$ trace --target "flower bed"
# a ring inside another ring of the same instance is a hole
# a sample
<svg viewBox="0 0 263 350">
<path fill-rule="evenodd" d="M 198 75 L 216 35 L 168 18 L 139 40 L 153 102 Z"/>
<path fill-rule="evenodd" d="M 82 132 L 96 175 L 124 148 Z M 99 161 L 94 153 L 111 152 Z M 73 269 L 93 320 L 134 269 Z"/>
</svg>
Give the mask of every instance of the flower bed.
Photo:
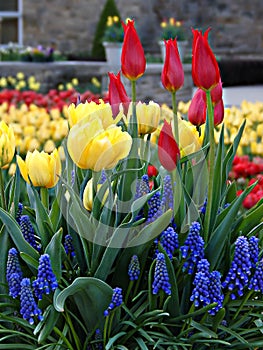
<svg viewBox="0 0 263 350">
<path fill-rule="evenodd" d="M 0 313 L 1 335 L 0 343 L 3 348 L 106 349 L 201 349 L 262 348 L 263 279 L 262 248 L 263 204 L 261 199 L 247 211 L 242 207 L 244 199 L 260 185 L 261 179 L 247 187 L 237 197 L 237 161 L 236 154 L 246 123 L 241 124 L 230 146 L 225 143 L 225 134 L 223 125 L 216 144 L 216 129 L 223 120 L 222 109 L 216 110 L 222 101 L 222 88 L 218 66 L 208 42 L 208 34 L 193 29 L 193 57 L 192 74 L 195 85 L 202 90 L 192 102 L 191 124 L 177 117 L 176 93 L 184 84 L 184 74 L 175 39 L 166 41 L 166 55 L 161 78 L 163 86 L 171 95 L 172 110 L 162 109 L 166 116 L 158 130 L 161 119 L 161 108 L 156 102 L 142 103 L 136 101 L 136 82 L 144 74 L 146 63 L 144 52 L 133 22 L 129 20 L 125 26 L 122 56 L 122 74 L 130 81 L 132 94 L 128 96 L 119 74 L 109 74 L 109 102 L 72 103 L 68 109 L 69 134 L 62 144 L 66 158 L 62 162 L 57 147 L 51 153 L 35 151 L 16 155 L 17 171 L 10 179 L 6 168 L 12 161 L 16 150 L 14 131 L 2 121 L 0 125 L 1 153 L 0 191 L 2 228 L 0 239 L 1 273 Z"/>
</svg>

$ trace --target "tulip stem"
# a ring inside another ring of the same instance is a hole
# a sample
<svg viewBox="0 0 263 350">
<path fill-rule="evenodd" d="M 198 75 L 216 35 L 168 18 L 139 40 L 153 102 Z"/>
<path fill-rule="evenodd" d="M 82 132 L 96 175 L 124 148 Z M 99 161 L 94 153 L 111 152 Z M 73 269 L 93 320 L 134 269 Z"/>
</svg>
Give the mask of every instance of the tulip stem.
<svg viewBox="0 0 263 350">
<path fill-rule="evenodd" d="M 176 96 L 176 92 L 172 92 L 171 94 L 172 96 L 172 104 L 173 114 L 174 132 L 175 140 L 179 148 L 179 133 L 178 124 L 177 107 Z"/>
<path fill-rule="evenodd" d="M 207 199 L 207 204 L 204 223 L 204 238 L 206 243 L 208 242 L 211 226 L 211 221 L 213 193 L 214 175 L 215 153 L 214 127 L 214 115 L 212 103 L 210 90 L 206 92 L 207 109 L 208 113 L 207 117 L 208 119 L 209 141 L 210 147 L 209 152 L 208 165 L 209 171 Z"/>
<path fill-rule="evenodd" d="M 1 193 L 1 201 L 2 207 L 5 211 L 7 209 L 5 196 L 4 185 L 3 175 L 3 171 L 4 170 L 0 169 L 0 183 L 1 191 L 0 189 Z"/>
<path fill-rule="evenodd" d="M 138 138 L 138 127 L 137 123 L 136 106 L 136 81 L 134 80 L 131 81 L 132 95 L 132 114 L 129 127 L 130 130 L 129 130 L 132 137 L 134 139 Z"/>
<path fill-rule="evenodd" d="M 47 210 L 48 212 L 49 208 L 49 198 L 48 189 L 44 187 L 41 187 L 40 190 L 40 194 L 41 200 L 44 206 Z"/>
</svg>

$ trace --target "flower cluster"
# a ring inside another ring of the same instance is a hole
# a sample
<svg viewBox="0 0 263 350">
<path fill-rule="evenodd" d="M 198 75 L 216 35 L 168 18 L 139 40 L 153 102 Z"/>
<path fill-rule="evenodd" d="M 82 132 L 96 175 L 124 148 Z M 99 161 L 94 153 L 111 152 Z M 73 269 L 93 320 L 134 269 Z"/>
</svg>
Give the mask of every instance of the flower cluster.
<svg viewBox="0 0 263 350">
<path fill-rule="evenodd" d="M 216 107 L 222 96 L 222 87 L 218 65 L 208 41 L 209 29 L 204 32 L 193 28 L 192 63 L 192 77 L 202 99 L 193 102 L 192 119 L 198 130 L 177 114 L 176 93 L 183 86 L 184 76 L 176 39 L 166 40 L 166 56 L 161 78 L 162 84 L 172 98 L 172 110 L 163 108 L 166 114 L 159 128 L 160 108 L 156 103 L 136 103 L 136 82 L 145 73 L 146 63 L 144 51 L 132 20 L 123 25 L 124 36 L 121 60 L 121 72 L 109 75 L 109 101 L 86 102 L 78 99 L 68 107 L 65 119 L 69 126 L 66 140 L 63 144 L 66 162 L 62 162 L 56 147 L 53 152 L 27 152 L 26 158 L 17 154 L 16 161 L 19 168 L 10 181 L 6 169 L 0 170 L 0 218 L 3 225 L 1 251 L 8 261 L 0 266 L 7 280 L 1 284 L 0 305 L 5 307 L 0 319 L 3 346 L 12 347 L 25 344 L 33 349 L 38 343 L 43 347 L 61 347 L 73 349 L 115 348 L 151 348 L 157 344 L 161 348 L 206 346 L 204 336 L 208 335 L 213 347 L 239 348 L 248 345 L 254 348 L 262 347 L 261 332 L 263 279 L 262 264 L 262 227 L 263 205 L 262 201 L 248 211 L 242 210 L 242 204 L 251 187 L 236 196 L 236 178 L 228 178 L 241 134 L 242 127 L 233 142 L 233 147 L 225 147 L 223 127 L 218 145 L 215 141 L 215 129 L 222 116 L 215 123 Z M 2 168 L 7 166 L 13 159 L 15 150 L 12 129 L 2 121 L 0 125 Z M 121 80 L 121 73 L 132 85 L 132 97 L 128 96 Z M 39 113 L 41 127 L 45 122 Z M 14 333 L 16 343 L 11 344 Z M 13 322 L 15 328 L 6 325 Z M 199 111 L 197 101 L 202 103 Z"/>
<path fill-rule="evenodd" d="M 182 257 L 186 260 L 184 264 L 184 269 L 188 271 L 189 274 L 193 274 L 196 263 L 200 260 L 204 258 L 204 241 L 203 239 L 200 235 L 200 231 L 201 227 L 199 222 L 193 222 L 190 228 L 189 233 L 184 243 L 184 245 L 179 249 L 181 249 Z"/>
<path fill-rule="evenodd" d="M 248 286 L 249 281 L 251 274 L 251 270 L 252 266 L 250 249 L 249 242 L 246 237 L 240 236 L 235 243 L 235 248 L 234 257 L 232 262 L 228 273 L 222 285 L 223 287 L 228 289 L 231 292 L 230 297 L 235 300 L 238 296 L 243 296 L 245 287 Z"/>
<path fill-rule="evenodd" d="M 223 296 L 221 281 L 221 274 L 217 271 L 209 272 L 210 265 L 207 259 L 201 259 L 197 265 L 197 271 L 193 282 L 194 288 L 191 295 L 190 300 L 194 302 L 195 307 L 199 307 L 200 305 L 205 306 L 216 302 L 217 305 L 208 311 L 211 315 L 215 315 L 223 306 L 224 294 Z"/>
<path fill-rule="evenodd" d="M 133 255 L 131 259 L 129 264 L 128 271 L 129 278 L 131 281 L 138 280 L 140 273 L 140 265 L 139 260 L 137 255 Z"/>
<path fill-rule="evenodd" d="M 9 75 L 7 76 L 2 76 L 0 79 L 0 89 L 3 90 L 5 89 L 21 91 L 29 90 L 34 91 L 39 91 L 41 86 L 40 82 L 36 80 L 35 76 L 28 76 L 27 78 L 23 72 L 19 72 L 14 76 Z"/>
<path fill-rule="evenodd" d="M 257 182 L 257 183 L 250 193 L 247 195 L 243 202 L 244 208 L 249 209 L 258 203 L 258 202 L 263 196 L 263 158 L 259 157 L 255 157 L 251 160 L 249 156 L 235 156 L 232 169 L 229 175 L 230 180 L 236 179 L 240 190 L 237 191 L 237 195 L 241 195 L 246 187 L 251 185 Z"/>
<path fill-rule="evenodd" d="M 152 285 L 152 293 L 157 295 L 160 290 L 161 290 L 168 295 L 172 294 L 171 293 L 171 285 L 169 281 L 169 277 L 165 260 L 164 254 L 162 253 L 158 253 L 156 259 L 156 264 L 154 274 L 154 279 Z"/>
<path fill-rule="evenodd" d="M 161 38 L 166 40 L 171 39 L 177 39 L 177 41 L 182 41 L 186 40 L 186 35 L 183 21 L 179 20 L 176 20 L 176 19 L 172 17 L 167 20 L 166 19 L 161 22 L 160 25 L 162 31 L 161 34 Z"/>
<path fill-rule="evenodd" d="M 30 278 L 24 278 L 18 257 L 18 253 L 15 248 L 11 248 L 8 253 L 8 256 L 6 268 L 6 279 L 8 283 L 9 291 L 9 295 L 16 299 L 20 295 L 20 305 L 21 307 L 20 312 L 23 318 L 31 324 L 34 324 L 34 316 L 37 316 L 40 321 L 43 320 L 42 311 L 38 307 L 33 294 L 34 293 L 38 300 L 42 300 L 43 294 L 49 294 L 54 291 L 58 286 L 57 280 L 51 267 L 50 258 L 48 254 L 40 255 L 37 278 L 33 282 L 31 286 Z"/>
<path fill-rule="evenodd" d="M 40 256 L 39 261 L 38 273 L 37 278 L 33 281 L 32 286 L 34 290 L 36 296 L 40 301 L 43 297 L 43 294 L 49 294 L 53 291 L 58 287 L 57 279 L 52 270 L 50 259 L 48 254 L 44 254 Z"/>
<path fill-rule="evenodd" d="M 20 53 L 21 60 L 29 62 L 52 62 L 54 59 L 54 48 L 50 47 L 44 47 L 41 45 L 36 46 L 38 47 L 28 47 L 22 51 Z"/>
<path fill-rule="evenodd" d="M 124 34 L 122 25 L 121 21 L 119 17 L 115 15 L 116 16 L 109 16 L 107 17 L 106 28 L 103 37 L 103 41 L 106 42 L 122 42 L 123 40 Z"/>
</svg>

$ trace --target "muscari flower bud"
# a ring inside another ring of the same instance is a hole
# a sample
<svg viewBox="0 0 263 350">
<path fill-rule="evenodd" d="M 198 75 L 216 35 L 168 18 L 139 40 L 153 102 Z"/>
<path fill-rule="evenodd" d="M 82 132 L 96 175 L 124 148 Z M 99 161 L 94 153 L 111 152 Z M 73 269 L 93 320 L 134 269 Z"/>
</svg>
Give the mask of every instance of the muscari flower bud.
<svg viewBox="0 0 263 350">
<path fill-rule="evenodd" d="M 186 240 L 181 248 L 182 258 L 187 259 L 183 266 L 183 270 L 188 270 L 188 274 L 192 274 L 194 270 L 194 268 L 198 261 L 204 257 L 204 241 L 200 234 L 201 225 L 197 222 L 193 222 L 190 227 L 188 235 Z"/>
<path fill-rule="evenodd" d="M 40 250 L 40 247 L 37 245 L 35 237 L 35 233 L 34 228 L 32 224 L 28 215 L 22 215 L 20 219 L 20 225 L 21 231 L 25 239 L 31 246 L 37 250 Z"/>
<path fill-rule="evenodd" d="M 39 261 L 38 273 L 37 278 L 32 284 L 34 291 L 35 294 L 38 299 L 41 300 L 43 296 L 43 294 L 49 294 L 53 291 L 58 287 L 57 279 L 52 270 L 49 254 L 44 254 L 40 256 Z"/>
<path fill-rule="evenodd" d="M 169 277 L 165 260 L 164 254 L 162 253 L 158 253 L 157 255 L 155 269 L 154 275 L 154 279 L 152 285 L 152 293 L 154 294 L 158 294 L 158 293 L 161 289 L 168 295 L 172 294 L 171 293 L 171 285 L 169 281 Z"/>
<path fill-rule="evenodd" d="M 104 316 L 107 317 L 113 309 L 114 309 L 122 304 L 123 300 L 122 292 L 122 288 L 117 287 L 113 289 L 113 293 L 111 302 L 108 307 L 104 312 Z"/>
<path fill-rule="evenodd" d="M 140 273 L 140 265 L 139 260 L 137 255 L 133 255 L 130 261 L 128 269 L 128 274 L 129 278 L 131 281 L 138 280 Z"/>
<path fill-rule="evenodd" d="M 20 312 L 23 318 L 24 319 L 28 321 L 30 325 L 34 324 L 34 316 L 37 316 L 40 321 L 44 320 L 43 319 L 42 312 L 38 307 L 33 296 L 33 295 L 29 278 L 23 278 L 21 282 L 21 292 L 20 301 L 21 307 Z"/>
<path fill-rule="evenodd" d="M 227 288 L 231 292 L 230 297 L 233 301 L 238 296 L 242 296 L 244 292 L 244 287 L 248 286 L 249 278 L 251 274 L 251 270 L 252 266 L 250 252 L 249 247 L 249 243 L 246 237 L 241 236 L 236 239 L 235 246 L 234 257 L 227 275 L 224 282 L 222 284 L 223 288 Z"/>
</svg>

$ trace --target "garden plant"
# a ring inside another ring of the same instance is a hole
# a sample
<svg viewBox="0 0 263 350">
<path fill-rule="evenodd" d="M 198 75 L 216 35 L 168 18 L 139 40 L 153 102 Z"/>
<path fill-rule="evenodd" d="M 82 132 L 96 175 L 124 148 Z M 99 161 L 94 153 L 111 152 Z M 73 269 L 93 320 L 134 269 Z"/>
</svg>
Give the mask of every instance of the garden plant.
<svg viewBox="0 0 263 350">
<path fill-rule="evenodd" d="M 263 327 L 263 281 L 262 234 L 263 200 L 259 198 L 248 210 L 243 207 L 244 200 L 262 183 L 261 177 L 242 188 L 242 193 L 238 192 L 239 184 L 233 170 L 238 161 L 236 155 L 245 125 L 245 120 L 233 137 L 230 145 L 225 143 L 224 111 L 222 97 L 222 86 L 218 64 L 208 41 L 209 30 L 203 32 L 193 28 L 192 77 L 198 90 L 189 107 L 187 121 L 182 119 L 177 110 L 176 92 L 184 85 L 184 74 L 176 39 L 165 40 L 166 54 L 161 77 L 162 84 L 171 98 L 171 108 L 168 112 L 153 101 L 146 103 L 136 101 L 136 82 L 145 73 L 146 61 L 143 48 L 132 19 L 124 25 L 124 36 L 120 73 L 109 73 L 109 101 L 76 101 L 67 108 L 69 132 L 61 144 L 64 151 L 63 160 L 56 146 L 50 153 L 36 149 L 22 154 L 16 142 L 13 128 L 3 121 L 0 122 L 0 191 L 1 197 L 0 217 L 1 221 L 0 244 L 0 349 L 68 349 L 73 350 L 98 349 L 259 349 L 263 347 L 262 333 Z M 121 74 L 130 81 L 132 94 L 128 97 L 121 79 Z M 7 167 L 14 162 L 18 165 L 14 174 L 10 177 Z"/>
</svg>

